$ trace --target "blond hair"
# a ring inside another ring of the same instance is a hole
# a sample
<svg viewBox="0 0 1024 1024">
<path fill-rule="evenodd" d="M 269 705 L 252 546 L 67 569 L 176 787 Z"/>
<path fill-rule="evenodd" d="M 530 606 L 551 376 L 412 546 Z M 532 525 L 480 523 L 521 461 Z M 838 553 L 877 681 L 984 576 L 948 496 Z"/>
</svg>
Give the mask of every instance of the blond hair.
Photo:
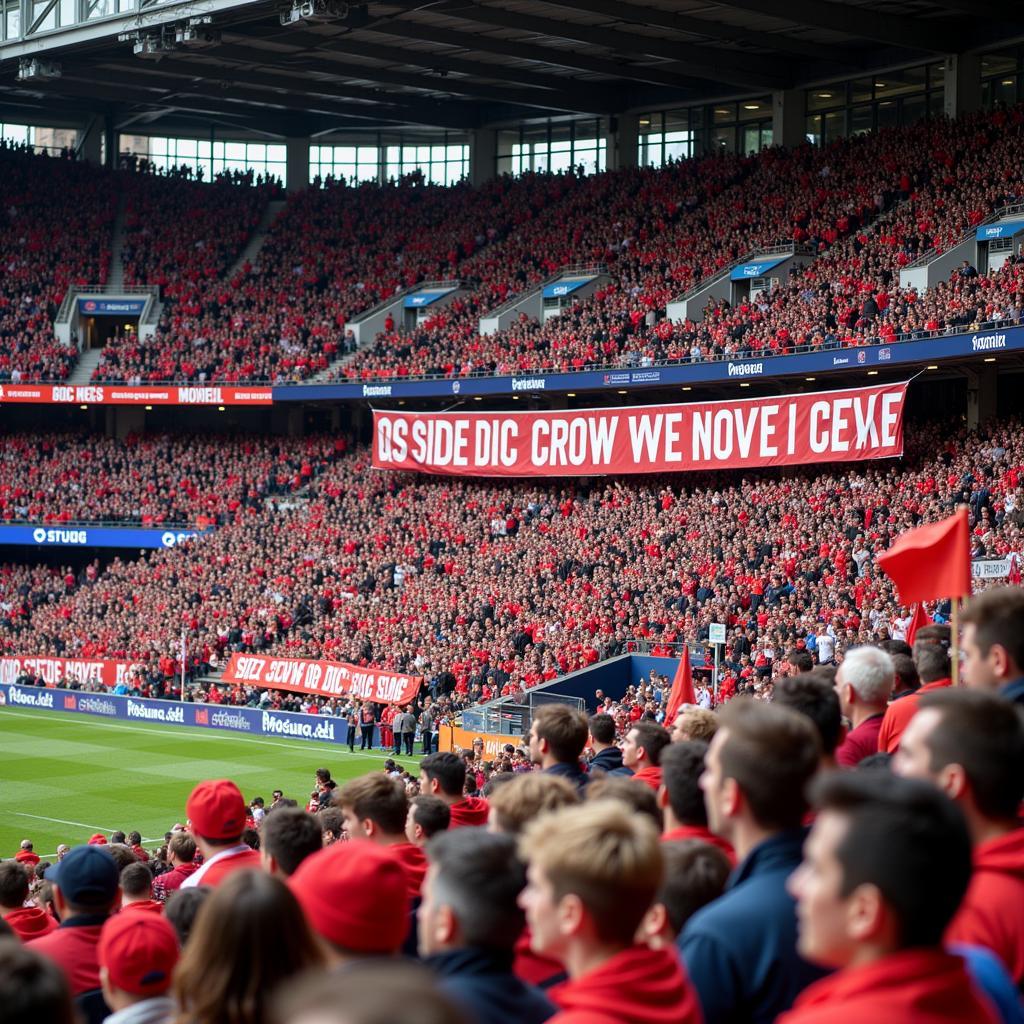
<svg viewBox="0 0 1024 1024">
<path fill-rule="evenodd" d="M 630 945 L 644 915 L 653 901 L 663 879 L 664 861 L 657 829 L 651 822 L 620 801 L 603 799 L 544 815 L 528 826 L 520 839 L 520 856 L 542 872 L 553 888 L 556 901 L 572 894 L 579 898 L 592 918 L 598 936 L 602 941 Z"/>
<path fill-rule="evenodd" d="M 540 815 L 577 804 L 579 799 L 576 787 L 564 778 L 540 772 L 533 772 L 520 775 L 497 788 L 489 798 L 490 807 L 494 811 L 496 824 L 502 832 L 517 835 L 522 832 L 525 826 Z"/>
<path fill-rule="evenodd" d="M 676 723 L 677 727 L 687 735 L 690 740 L 699 740 L 710 743 L 719 727 L 719 720 L 717 715 L 709 709 L 698 707 L 688 707 L 677 716 Z"/>
</svg>

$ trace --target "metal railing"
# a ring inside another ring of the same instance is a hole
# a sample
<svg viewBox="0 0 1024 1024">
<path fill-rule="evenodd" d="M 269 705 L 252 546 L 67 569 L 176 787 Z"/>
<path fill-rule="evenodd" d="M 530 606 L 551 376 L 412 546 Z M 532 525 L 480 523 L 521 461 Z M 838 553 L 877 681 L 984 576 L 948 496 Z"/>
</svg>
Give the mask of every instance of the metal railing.
<svg viewBox="0 0 1024 1024">
<path fill-rule="evenodd" d="M 121 529 L 130 530 L 147 529 L 177 531 L 195 530 L 200 532 L 212 528 L 213 524 L 207 524 L 201 528 L 198 524 L 176 521 L 167 521 L 146 523 L 141 519 L 119 520 L 59 520 L 43 521 L 15 516 L 2 516 L 0 520 L 0 526 L 26 526 L 50 529 Z"/>
</svg>

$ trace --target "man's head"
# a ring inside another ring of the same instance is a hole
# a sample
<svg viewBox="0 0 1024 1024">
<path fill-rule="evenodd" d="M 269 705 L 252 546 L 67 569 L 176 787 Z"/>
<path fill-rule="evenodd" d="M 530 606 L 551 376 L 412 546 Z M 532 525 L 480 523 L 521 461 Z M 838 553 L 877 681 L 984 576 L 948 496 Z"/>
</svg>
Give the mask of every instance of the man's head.
<svg viewBox="0 0 1024 1024">
<path fill-rule="evenodd" d="M 559 764 L 577 765 L 587 741 L 589 733 L 588 720 L 583 713 L 563 704 L 544 704 L 534 713 L 529 735 L 529 748 L 532 762 L 543 767 Z"/>
<path fill-rule="evenodd" d="M 988 692 L 948 688 L 922 694 L 916 712 L 903 734 L 893 764 L 898 775 L 931 781 L 960 804 L 974 832 L 980 824 L 1001 823 L 1009 828 L 1015 826 L 1019 805 L 1024 796 L 1024 725 L 1015 706 Z"/>
<path fill-rule="evenodd" d="M 345 833 L 343 816 L 339 807 L 329 806 L 319 811 L 316 816 L 320 824 L 323 846 L 328 846 L 341 839 Z M 275 809 L 275 814 L 279 812 Z"/>
<path fill-rule="evenodd" d="M 778 679 L 775 689 L 775 705 L 788 708 L 804 716 L 812 723 L 819 737 L 823 754 L 827 757 L 833 756 L 838 745 L 842 729 L 839 699 L 833 685 L 824 679 L 811 673 Z"/>
<path fill-rule="evenodd" d="M 754 828 L 769 833 L 799 827 L 807 811 L 806 787 L 817 769 L 821 754 L 821 743 L 817 731 L 808 718 L 790 709 L 744 698 L 734 698 L 720 713 L 720 727 L 709 747 L 701 780 L 710 828 L 717 834 L 731 840 L 735 847 L 738 830 Z"/>
<path fill-rule="evenodd" d="M 894 670 L 894 692 L 899 693 L 913 692 L 920 688 L 921 682 L 916 666 L 911 655 L 900 653 L 891 654 Z"/>
<path fill-rule="evenodd" d="M 971 599 L 961 619 L 963 625 L 962 648 L 964 653 L 963 672 L 965 685 L 973 689 L 997 689 L 1009 682 L 1024 675 L 1024 589 L 1017 587 L 997 587 L 985 591 Z"/>
<path fill-rule="evenodd" d="M 449 950 L 472 947 L 511 950 L 523 929 L 524 917 L 517 900 L 525 884 L 525 868 L 517 857 L 515 837 L 487 832 L 481 828 L 461 828 L 442 833 L 428 843 L 426 849 L 429 866 L 423 885 L 423 899 L 418 911 L 418 938 L 421 957 Z"/>
<path fill-rule="evenodd" d="M 3 1019 L 14 1024 L 33 1024 L 44 1021 L 48 1024 L 77 1024 L 80 1018 L 74 1007 L 66 974 L 56 961 L 33 951 L 30 945 L 26 947 L 12 935 L 0 936 L 0 1005 L 3 1009 Z"/>
<path fill-rule="evenodd" d="M 708 843 L 698 840 L 663 843 L 661 848 L 665 861 L 665 869 L 663 881 L 638 930 L 637 941 L 656 949 L 671 947 L 685 924 L 696 911 L 721 896 L 731 870 L 731 864 L 724 852 Z"/>
<path fill-rule="evenodd" d="M 706 826 L 708 822 L 706 807 L 700 785 L 700 778 L 704 770 L 705 759 L 709 745 L 699 740 L 671 744 L 661 753 L 662 781 L 658 791 L 658 802 L 665 815 L 665 829 L 682 825 Z"/>
<path fill-rule="evenodd" d="M 363 838 L 386 844 L 394 843 L 404 837 L 406 820 L 408 812 L 408 800 L 404 786 L 398 779 L 379 773 L 374 773 L 351 780 L 342 787 L 335 798 L 335 802 L 342 810 L 345 827 L 350 839 Z"/>
<path fill-rule="evenodd" d="M 168 861 L 173 866 L 178 866 L 193 863 L 196 853 L 196 842 L 189 833 L 179 831 L 173 833 L 168 843 Z"/>
<path fill-rule="evenodd" d="M 521 833 L 528 824 L 540 815 L 577 804 L 579 800 L 577 788 L 565 778 L 540 772 L 530 772 L 517 775 L 510 781 L 501 785 L 490 795 L 488 827 L 491 831 L 516 835 Z"/>
<path fill-rule="evenodd" d="M 589 732 L 591 743 L 598 750 L 607 748 L 614 745 L 616 733 L 615 721 L 611 715 L 604 713 L 598 713 L 589 718 Z"/>
<path fill-rule="evenodd" d="M 67 856 L 48 872 L 47 880 L 54 886 L 54 902 L 62 922 L 74 917 L 84 915 L 105 915 L 120 901 L 119 874 L 117 863 L 106 848 L 87 845 L 73 848 Z"/>
<path fill-rule="evenodd" d="M 111 1009 L 117 1011 L 138 1002 L 164 995 L 170 987 L 174 968 L 179 958 L 179 946 L 177 934 L 171 924 L 159 914 L 140 913 L 126 914 L 122 913 L 109 918 L 102 930 L 97 950 L 101 982 L 106 1002 Z"/>
<path fill-rule="evenodd" d="M 695 740 L 710 742 L 718 728 L 718 716 L 712 711 L 705 708 L 691 706 L 683 708 L 677 715 L 672 727 L 672 742 L 683 742 Z"/>
<path fill-rule="evenodd" d="M 948 646 L 940 641 L 924 638 L 917 636 L 913 648 L 913 659 L 922 683 L 926 684 L 951 677 L 951 665 Z"/>
<path fill-rule="evenodd" d="M 11 859 L 0 861 L 0 914 L 21 908 L 28 897 L 29 889 L 29 874 L 20 862 Z"/>
<path fill-rule="evenodd" d="M 804 862 L 790 878 L 788 888 L 798 902 L 799 950 L 804 957 L 823 965 L 836 968 L 912 947 L 937 947 L 967 888 L 972 869 L 970 841 L 963 817 L 955 805 L 931 784 L 878 772 L 832 773 L 820 779 L 811 792 L 819 815 L 804 848 Z"/>
<path fill-rule="evenodd" d="M 152 899 L 152 886 L 153 876 L 148 866 L 140 861 L 125 866 L 120 873 L 120 884 L 122 892 L 122 906 L 145 901 Z"/>
<path fill-rule="evenodd" d="M 520 897 L 520 906 L 525 910 L 534 952 L 564 960 L 568 952 L 631 946 L 640 923 L 662 882 L 664 864 L 657 831 L 651 823 L 616 801 L 599 800 L 541 816 L 527 828 L 520 839 L 520 855 L 528 861 L 527 885 Z"/>
<path fill-rule="evenodd" d="M 837 672 L 835 687 L 843 714 L 851 719 L 857 710 L 873 713 L 884 712 L 893 691 L 895 675 L 892 659 L 888 654 L 876 647 L 862 646 L 847 652 Z"/>
<path fill-rule="evenodd" d="M 626 737 L 622 750 L 623 764 L 637 772 L 644 768 L 659 765 L 662 751 L 671 743 L 671 736 L 665 728 L 653 722 L 641 721 L 631 727 Z"/>
<path fill-rule="evenodd" d="M 449 805 L 439 798 L 428 795 L 420 795 L 410 800 L 405 826 L 405 834 L 408 841 L 420 847 L 439 833 L 443 832 L 449 828 L 451 814 Z"/>
<path fill-rule="evenodd" d="M 303 860 L 320 850 L 323 845 L 322 823 L 316 816 L 298 808 L 278 808 L 273 814 L 266 817 L 262 825 L 260 852 L 262 866 L 268 873 L 289 877 L 294 874 Z"/>
<path fill-rule="evenodd" d="M 131 846 L 137 846 L 141 844 L 142 839 L 141 834 L 137 831 L 130 831 L 127 836 L 127 844 Z"/>
<path fill-rule="evenodd" d="M 812 672 L 814 665 L 814 659 L 810 652 L 804 649 L 798 648 L 791 648 L 787 654 L 786 659 L 790 666 L 789 674 L 794 675 L 798 675 Z"/>
<path fill-rule="evenodd" d="M 466 773 L 465 761 L 452 752 L 438 752 L 422 759 L 420 763 L 420 785 L 422 793 L 437 796 L 449 803 L 460 800 L 463 795 Z"/>
<path fill-rule="evenodd" d="M 186 810 L 191 823 L 191 828 L 201 852 L 208 857 L 221 848 L 237 844 L 244 830 L 248 810 L 241 792 L 234 782 L 227 780 L 207 780 L 196 785 L 187 801 Z"/>
<path fill-rule="evenodd" d="M 318 787 L 326 787 L 332 780 L 330 770 L 324 767 L 322 767 L 315 770 L 315 779 Z"/>
</svg>

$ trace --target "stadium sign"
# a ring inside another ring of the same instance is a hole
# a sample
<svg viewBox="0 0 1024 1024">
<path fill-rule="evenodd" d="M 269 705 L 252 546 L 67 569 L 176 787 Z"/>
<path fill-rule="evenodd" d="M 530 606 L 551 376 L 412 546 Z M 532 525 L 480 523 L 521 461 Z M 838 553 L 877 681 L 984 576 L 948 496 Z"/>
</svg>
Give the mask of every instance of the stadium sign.
<svg viewBox="0 0 1024 1024">
<path fill-rule="evenodd" d="M 170 548 L 203 535 L 196 530 L 173 530 L 154 528 L 129 528 L 113 527 L 14 525 L 0 525 L 0 545 L 23 545 L 37 547 L 123 548 L 156 550 Z"/>
<path fill-rule="evenodd" d="M 13 684 L 21 675 L 41 676 L 48 685 L 53 686 L 63 679 L 76 681 L 80 683 L 98 684 L 111 688 L 122 682 L 127 682 L 135 665 L 131 662 L 103 659 L 78 659 L 42 656 L 9 656 L 0 658 L 0 683 Z"/>
<path fill-rule="evenodd" d="M 170 727 L 195 727 L 302 741 L 341 744 L 346 743 L 347 731 L 342 720 L 328 716 L 266 711 L 247 707 L 223 709 L 208 705 L 159 700 L 145 700 L 110 694 L 98 695 L 73 691 L 47 689 L 0 684 L 0 705 L 29 709 L 46 713 L 63 712 L 150 723 Z"/>
<path fill-rule="evenodd" d="M 716 402 L 571 411 L 420 413 L 374 411 L 373 466 L 380 469 L 408 470 L 464 476 L 576 476 L 695 471 L 859 461 L 900 456 L 903 451 L 903 412 L 907 383 L 846 390 Z"/>
<path fill-rule="evenodd" d="M 138 316 L 143 313 L 146 303 L 146 299 L 119 299 L 78 298 L 78 308 L 80 313 L 90 316 L 114 315 L 119 316 Z"/>
<path fill-rule="evenodd" d="M 123 385 L 95 384 L 90 385 L 0 384 L 0 404 L 59 404 L 152 406 L 260 406 L 273 404 L 273 395 L 271 386 L 255 387 L 169 385 L 158 387 L 131 387 Z"/>
</svg>

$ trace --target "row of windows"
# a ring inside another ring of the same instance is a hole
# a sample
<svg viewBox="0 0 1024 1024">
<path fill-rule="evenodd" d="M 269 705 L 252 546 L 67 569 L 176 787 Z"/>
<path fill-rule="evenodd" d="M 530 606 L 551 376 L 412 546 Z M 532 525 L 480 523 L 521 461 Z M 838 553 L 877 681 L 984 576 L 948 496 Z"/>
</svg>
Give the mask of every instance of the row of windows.
<svg viewBox="0 0 1024 1024">
<path fill-rule="evenodd" d="M 122 160 L 134 158 L 145 160 L 158 170 L 163 171 L 184 167 L 190 168 L 195 176 L 210 181 L 223 172 L 236 172 L 245 173 L 252 169 L 254 175 L 275 178 L 286 184 L 286 145 L 281 145 L 232 141 L 207 141 L 194 139 L 144 136 L 127 137 L 121 136 Z"/>
<path fill-rule="evenodd" d="M 0 122 L 0 138 L 4 143 L 29 147 L 38 153 L 46 152 L 57 156 L 66 148 L 75 148 L 77 141 L 77 132 L 72 129 L 55 129 L 16 124 L 8 124 Z"/>
</svg>

